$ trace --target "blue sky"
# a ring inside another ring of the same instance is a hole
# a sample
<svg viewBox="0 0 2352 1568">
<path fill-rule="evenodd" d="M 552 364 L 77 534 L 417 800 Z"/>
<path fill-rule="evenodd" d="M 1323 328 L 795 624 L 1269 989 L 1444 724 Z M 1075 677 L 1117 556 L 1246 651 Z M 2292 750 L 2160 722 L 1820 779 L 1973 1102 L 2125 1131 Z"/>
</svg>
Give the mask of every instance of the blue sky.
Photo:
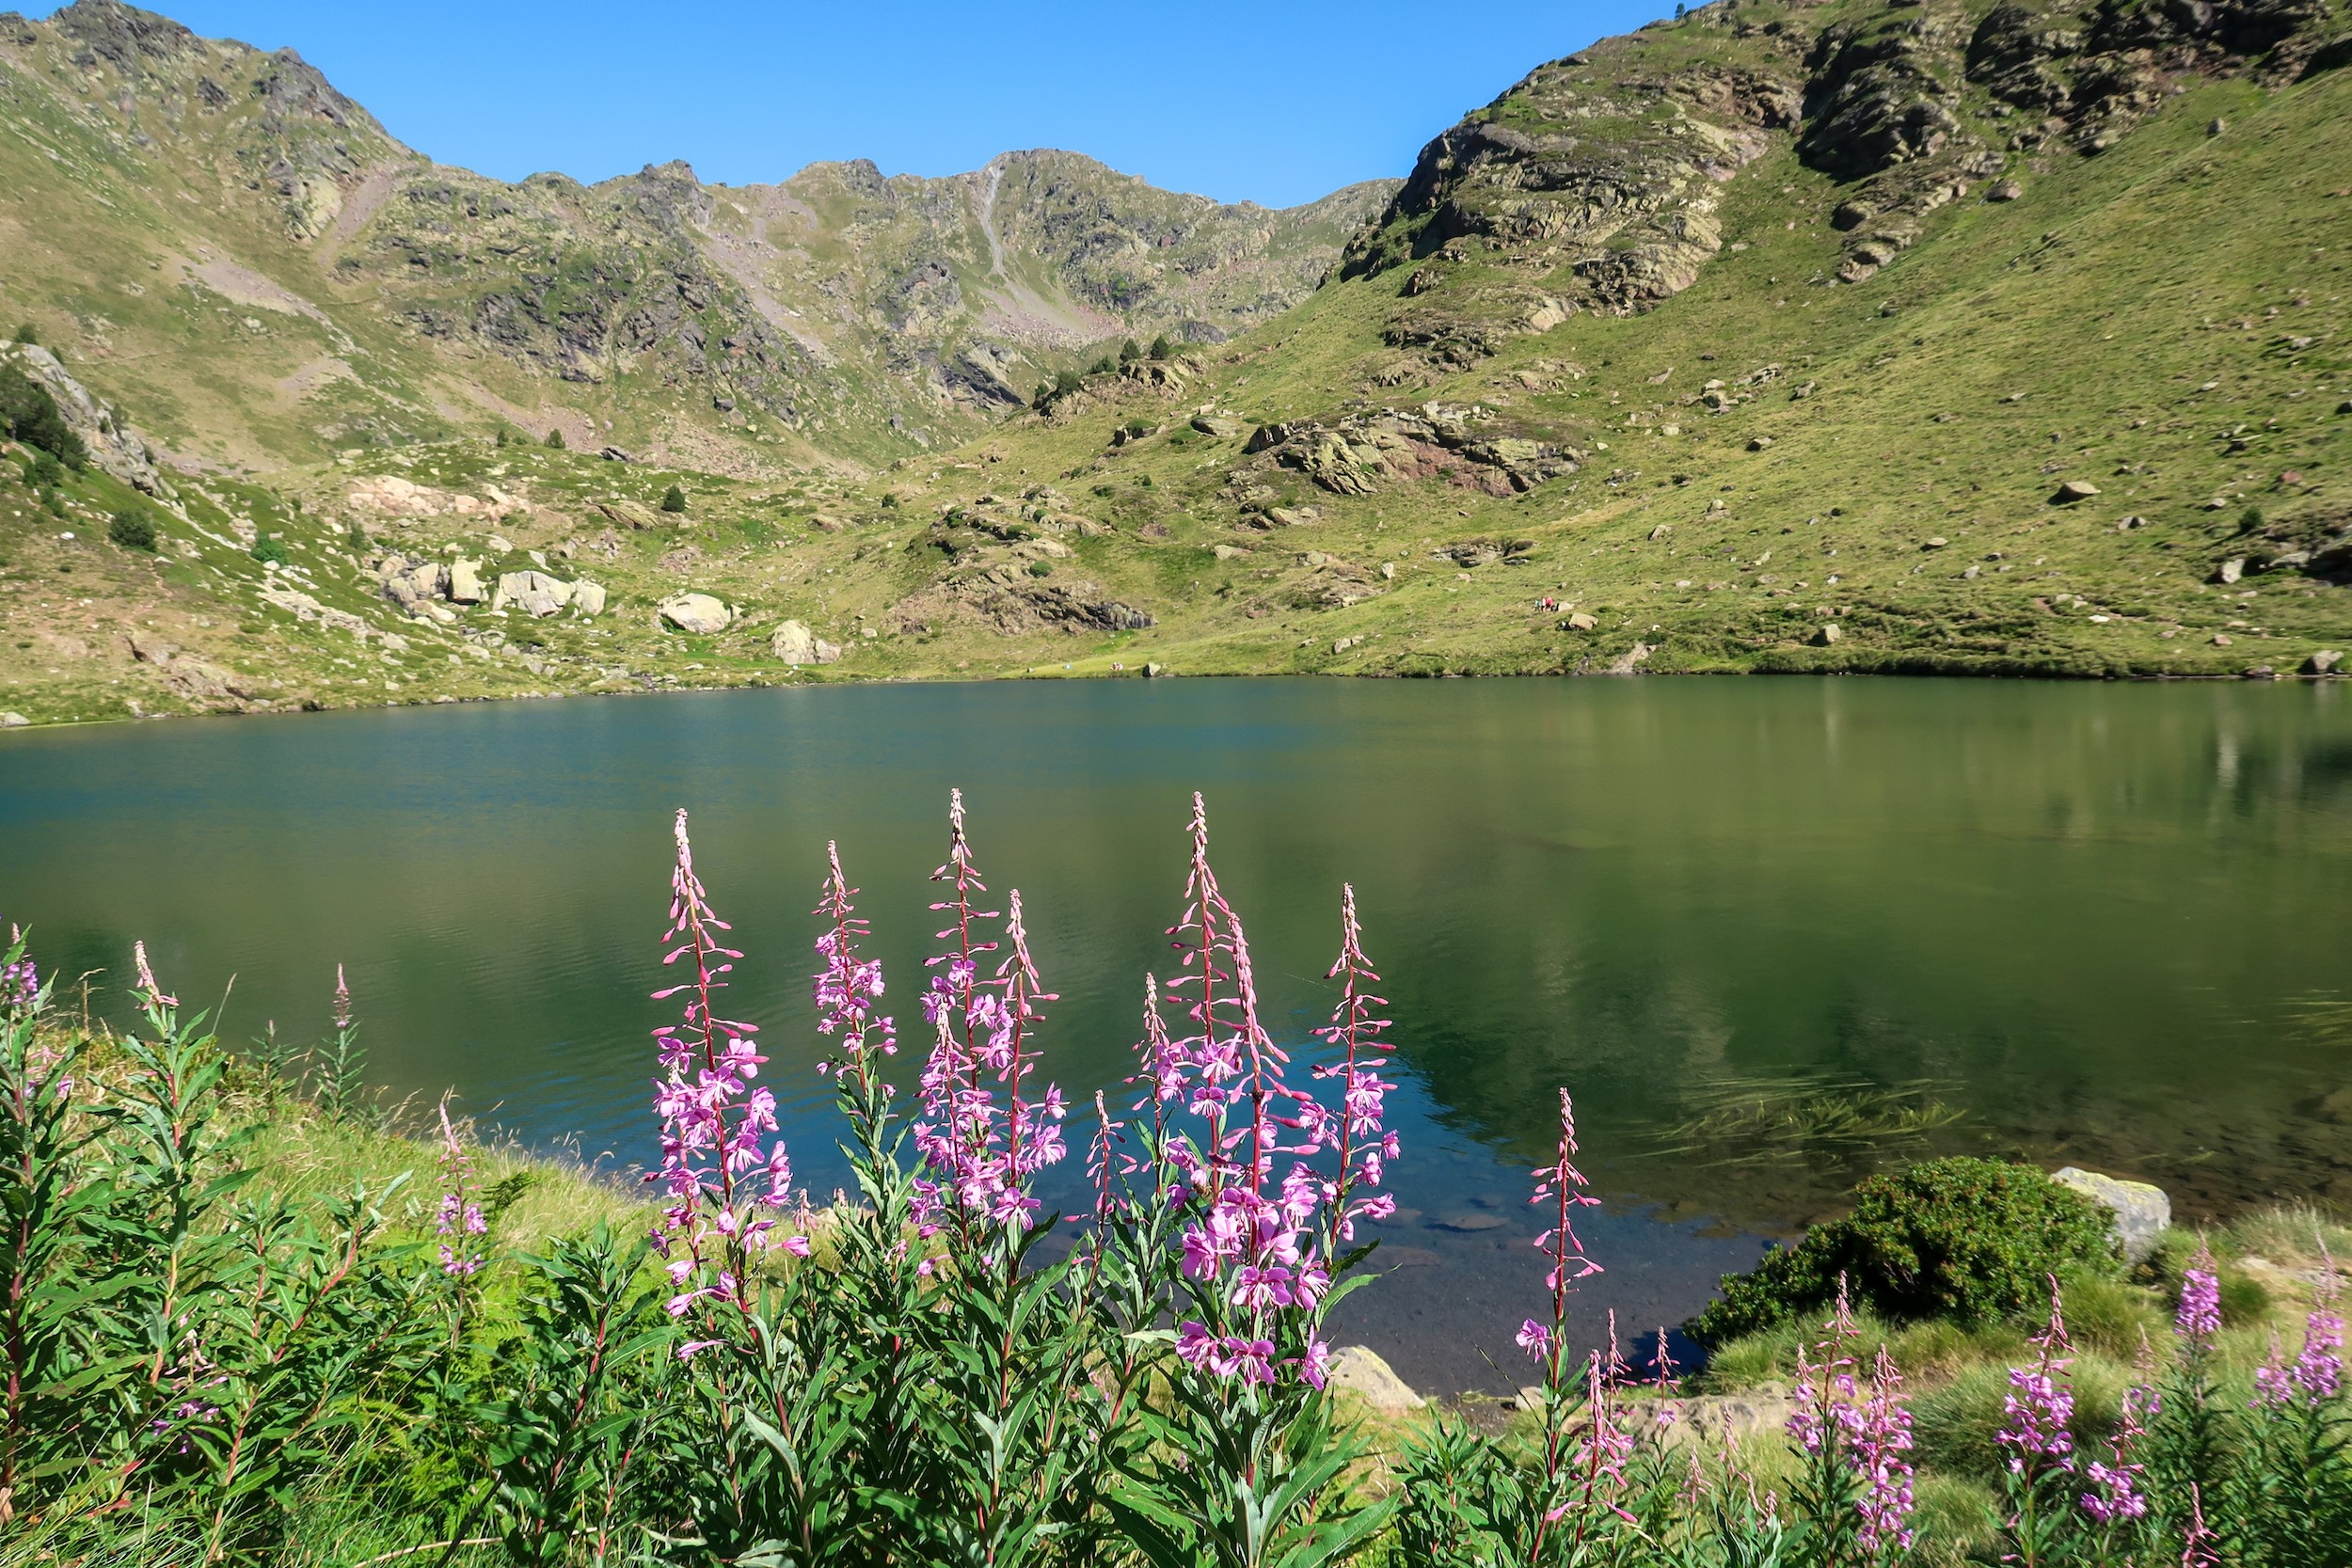
<svg viewBox="0 0 2352 1568">
<path fill-rule="evenodd" d="M 1353 181 L 1406 173 L 1422 143 L 1542 62 L 1661 14 L 1653 0 L 1483 0 L 1461 6 L 1366 0 L 1345 5 L 1195 0 L 1180 5 L 956 5 L 916 0 L 648 5 L 642 0 L 166 0 L 160 8 L 205 35 L 298 50 L 407 143 L 437 159 L 508 180 L 549 168 L 592 181 L 682 156 L 707 181 L 777 181 L 813 160 L 871 157 L 888 173 L 948 174 L 978 166 L 998 150 L 1045 146 L 1078 150 L 1168 187 L 1279 206 L 1310 199 Z"/>
</svg>

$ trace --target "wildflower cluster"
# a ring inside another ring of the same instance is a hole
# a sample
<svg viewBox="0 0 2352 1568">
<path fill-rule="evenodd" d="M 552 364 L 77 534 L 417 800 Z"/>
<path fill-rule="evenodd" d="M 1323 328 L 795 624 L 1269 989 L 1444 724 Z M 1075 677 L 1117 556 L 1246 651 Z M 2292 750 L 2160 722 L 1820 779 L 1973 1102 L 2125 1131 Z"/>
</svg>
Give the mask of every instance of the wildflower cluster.
<svg viewBox="0 0 2352 1568">
<path fill-rule="evenodd" d="M 1336 1069 L 1355 1098 L 1336 1114 L 1284 1078 L 1290 1057 L 1263 1028 L 1247 931 L 1222 892 L 1209 859 L 1205 803 L 1196 793 L 1188 830 L 1192 847 L 1182 917 L 1168 931 L 1182 970 L 1163 990 L 1184 1008 L 1193 1032 L 1171 1037 L 1155 1015 L 1147 1028 L 1145 1073 L 1152 1086 L 1137 1111 L 1164 1106 L 1193 1118 L 1158 1148 L 1171 1178 L 1163 1186 L 1181 1214 L 1181 1270 L 1195 1312 L 1180 1321 L 1175 1352 L 1187 1365 L 1221 1378 L 1263 1386 L 1287 1375 L 1320 1390 L 1327 1377 L 1330 1350 L 1316 1332 L 1334 1275 L 1328 1242 L 1351 1233 L 1354 1219 L 1392 1212 L 1384 1196 L 1350 1197 L 1357 1184 L 1376 1181 L 1397 1144 L 1379 1125 L 1384 1085 L 1375 1076 L 1379 1001 L 1362 988 L 1377 981 L 1360 953 L 1350 903 L 1343 920 L 1343 953 L 1334 972 L 1349 979 L 1331 1029 L 1347 1053 Z M 1341 1155 L 1337 1171 L 1319 1171 L 1311 1162 L 1328 1149 Z"/>
<path fill-rule="evenodd" d="M 1057 999 L 1044 990 L 1029 948 L 1020 895 L 1014 889 L 1003 915 L 975 908 L 972 896 L 987 891 L 969 847 L 961 790 L 950 793 L 950 855 L 932 879 L 953 883 L 953 896 L 931 907 L 955 918 L 937 937 L 953 946 L 928 962 L 936 971 L 921 1000 L 935 1040 L 920 1079 L 920 1116 L 913 1133 L 928 1173 L 914 1182 L 914 1210 L 921 1236 L 931 1237 L 951 1221 L 1026 1230 L 1041 1205 L 1030 1190 L 1034 1176 L 1066 1157 L 1060 1125 L 1068 1111 L 1058 1087 L 1049 1083 L 1034 1099 L 1024 1090 L 1040 1055 L 1034 1040 L 1043 1004 Z M 991 976 L 981 974 L 983 963 L 1000 945 L 982 935 L 985 923 L 1004 919 L 1005 956 Z"/>
<path fill-rule="evenodd" d="M 655 1083 L 655 1110 L 661 1122 L 661 1167 L 645 1179 L 660 1185 L 668 1198 L 653 1240 L 678 1291 L 667 1304 L 671 1316 L 682 1316 L 697 1299 L 728 1300 L 744 1306 L 744 1280 L 751 1254 L 769 1245 L 776 1220 L 756 1211 L 781 1208 L 788 1201 L 792 1168 L 782 1141 L 766 1148 L 766 1136 L 778 1129 L 773 1094 L 752 1082 L 766 1060 L 753 1046 L 756 1025 L 719 1017 L 713 1000 L 741 953 L 720 944 L 714 934 L 731 928 L 713 912 L 693 866 L 686 813 L 680 809 L 675 822 L 675 861 L 665 966 L 691 958 L 692 977 L 653 994 L 658 1001 L 686 994 L 683 1022 L 655 1029 L 663 1076 Z M 796 1253 L 807 1250 L 807 1238 L 795 1236 L 780 1243 Z"/>
</svg>

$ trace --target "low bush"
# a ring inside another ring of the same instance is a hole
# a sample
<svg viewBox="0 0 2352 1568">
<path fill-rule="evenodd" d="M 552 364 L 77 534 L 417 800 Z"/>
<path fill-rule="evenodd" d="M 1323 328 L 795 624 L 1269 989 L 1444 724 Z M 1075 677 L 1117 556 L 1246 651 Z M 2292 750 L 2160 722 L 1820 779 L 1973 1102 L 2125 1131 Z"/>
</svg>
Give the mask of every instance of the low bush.
<svg viewBox="0 0 2352 1568">
<path fill-rule="evenodd" d="M 47 388 L 10 365 L 0 365 L 0 434 L 47 454 L 63 467 L 78 470 L 87 462 L 87 449 L 78 435 L 70 427 Z M 37 483 L 57 483 L 37 478 Z"/>
<path fill-rule="evenodd" d="M 2109 1216 L 2092 1201 L 2032 1167 L 1965 1157 L 1927 1162 L 1899 1174 L 1872 1177 L 1856 1189 L 1850 1215 L 1816 1227 L 1793 1248 L 1775 1250 L 1749 1273 L 1725 1277 L 1720 1298 L 1689 1325 L 1703 1343 L 1716 1344 L 1819 1311 L 1836 1296 L 1842 1277 L 1858 1304 L 1897 1323 L 1944 1317 L 1978 1325 L 2021 1311 L 2046 1295 L 2048 1277 L 2062 1271 L 2110 1259 Z"/>
<path fill-rule="evenodd" d="M 674 483 L 667 488 L 660 502 L 660 510 L 666 514 L 677 515 L 685 513 L 689 507 L 687 498 L 681 487 Z"/>
<path fill-rule="evenodd" d="M 152 553 L 157 548 L 158 531 L 151 517 L 140 511 L 126 509 L 116 513 L 109 520 L 107 533 L 109 540 L 120 547 Z"/>
<path fill-rule="evenodd" d="M 255 561 L 264 562 L 275 562 L 281 565 L 287 564 L 291 558 L 282 539 L 262 531 L 257 536 L 248 552 Z"/>
</svg>

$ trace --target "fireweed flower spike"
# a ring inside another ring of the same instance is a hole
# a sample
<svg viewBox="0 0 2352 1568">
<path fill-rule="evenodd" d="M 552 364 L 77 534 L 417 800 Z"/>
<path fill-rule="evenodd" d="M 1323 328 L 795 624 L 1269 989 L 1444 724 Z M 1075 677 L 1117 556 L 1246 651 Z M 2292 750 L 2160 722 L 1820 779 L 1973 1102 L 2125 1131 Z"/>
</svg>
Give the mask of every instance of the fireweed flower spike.
<svg viewBox="0 0 2352 1568">
<path fill-rule="evenodd" d="M 451 1123 L 445 1098 L 437 1107 L 443 1144 L 439 1159 L 444 1188 L 437 1218 L 437 1234 L 443 1239 L 438 1246 L 442 1273 L 454 1277 L 469 1276 L 480 1269 L 484 1260 L 480 1251 L 468 1251 L 468 1238 L 485 1235 L 488 1227 L 473 1195 L 469 1158 Z"/>
<path fill-rule="evenodd" d="M 1387 1003 L 1370 990 L 1381 981 L 1362 951 L 1353 886 L 1343 884 L 1343 949 L 1326 977 L 1343 980 L 1343 991 L 1329 1024 L 1313 1031 L 1338 1053 L 1341 1060 L 1314 1068 L 1313 1077 L 1341 1083 L 1341 1105 L 1334 1114 L 1314 1101 L 1303 1101 L 1290 1126 L 1336 1155 L 1337 1171 L 1322 1194 L 1327 1209 L 1324 1252 L 1335 1253 L 1340 1243 L 1353 1242 L 1358 1219 L 1382 1220 L 1395 1212 L 1393 1196 L 1376 1191 L 1359 1199 L 1353 1197 L 1356 1187 L 1378 1188 L 1386 1163 L 1399 1157 L 1399 1140 L 1395 1132 L 1382 1130 L 1386 1095 L 1396 1086 L 1377 1075 L 1390 1062 L 1381 1035 L 1391 1022 L 1376 1015 Z"/>
<path fill-rule="evenodd" d="M 1060 1126 L 1068 1109 L 1058 1088 L 1050 1083 L 1035 1100 L 1025 1094 L 1025 1083 L 1039 1057 L 1032 1037 L 1047 1001 L 1026 938 L 1020 894 L 1011 892 L 1005 913 L 1004 956 L 992 976 L 982 978 L 979 959 L 1001 945 L 982 939 L 980 924 L 999 917 L 973 906 L 972 895 L 987 891 L 969 847 L 961 791 L 950 792 L 950 855 L 932 879 L 954 883 L 955 895 L 931 906 L 955 921 L 937 934 L 951 949 L 929 961 L 935 973 L 921 1001 L 936 1038 L 921 1077 L 919 1117 L 911 1132 L 929 1174 L 912 1182 L 918 1232 L 927 1240 L 950 1223 L 965 1230 L 1003 1227 L 1025 1232 L 1041 1204 L 1028 1191 L 1035 1174 L 1065 1157 Z"/>
<path fill-rule="evenodd" d="M 655 1084 L 655 1108 L 662 1122 L 660 1168 L 645 1179 L 661 1186 L 668 1200 L 652 1239 L 679 1291 L 667 1305 L 672 1316 L 683 1316 L 697 1300 L 726 1300 L 748 1311 L 747 1279 L 751 1252 L 770 1245 L 773 1218 L 755 1217 L 757 1208 L 780 1208 L 787 1203 L 792 1171 L 782 1142 L 763 1149 L 764 1136 L 777 1130 L 773 1095 L 752 1083 L 764 1060 L 750 1040 L 756 1026 L 717 1016 L 712 997 L 741 953 L 721 946 L 713 933 L 730 928 L 713 912 L 693 868 L 685 810 L 677 812 L 675 828 L 676 852 L 666 965 L 691 957 L 693 978 L 654 993 L 657 1000 L 686 993 L 683 1021 L 654 1030 L 663 1074 Z"/>
<path fill-rule="evenodd" d="M 1915 1506 L 1912 1465 L 1900 1456 L 1913 1447 L 1911 1414 L 1900 1399 L 1901 1376 L 1883 1344 L 1879 1346 L 1872 1371 L 1871 1389 L 1854 1443 L 1854 1464 L 1865 1488 L 1857 1505 L 1862 1517 L 1861 1542 L 1867 1552 L 1907 1552 L 1914 1543 L 1908 1521 Z"/>
<path fill-rule="evenodd" d="M 1380 1003 L 1365 988 L 1376 980 L 1362 958 L 1350 912 L 1343 916 L 1343 951 L 1334 973 L 1352 976 L 1327 1038 L 1353 1053 L 1339 1067 L 1356 1091 L 1338 1117 L 1283 1080 L 1288 1058 L 1261 1026 L 1248 939 L 1210 864 L 1204 801 L 1196 793 L 1189 825 L 1192 851 L 1181 920 L 1168 931 L 1184 972 L 1166 984 L 1166 993 L 1184 1004 L 1194 1032 L 1171 1040 L 1149 1006 L 1142 1072 L 1155 1118 L 1185 1111 L 1198 1119 L 1198 1131 L 1168 1134 L 1162 1141 L 1167 1201 L 1182 1213 L 1180 1269 L 1199 1315 L 1180 1321 L 1177 1354 L 1190 1366 L 1223 1378 L 1267 1383 L 1287 1372 L 1311 1386 L 1322 1386 L 1329 1356 L 1318 1332 L 1332 1276 L 1331 1238 L 1339 1235 L 1354 1184 L 1375 1180 L 1394 1146 L 1379 1127 L 1384 1085 L 1373 1074 Z M 1320 1173 L 1308 1162 L 1327 1149 L 1344 1149 L 1339 1171 Z M 1275 1164 L 1281 1155 L 1295 1161 L 1278 1181 Z"/>
<path fill-rule="evenodd" d="M 2217 1271 L 2208 1244 L 2201 1236 L 2200 1250 L 2184 1275 L 2184 1283 L 2175 1319 L 2175 1333 L 2194 1352 L 2208 1349 L 2221 1327 Z"/>
<path fill-rule="evenodd" d="M 2295 1389 L 2314 1405 L 2336 1397 L 2343 1386 L 2344 1323 L 2338 1304 L 2339 1283 L 2334 1262 L 2322 1241 L 2319 1249 L 2326 1267 L 2315 1291 L 2313 1310 L 2307 1317 L 2304 1345 L 2287 1375 Z"/>
<path fill-rule="evenodd" d="M 2071 1349 L 2057 1287 L 2053 1281 L 2050 1319 L 2044 1330 L 2030 1340 L 2041 1352 L 2034 1367 L 2010 1370 L 2010 1392 L 2004 1400 L 2004 1423 L 1995 1435 L 1997 1443 L 2009 1452 L 2006 1462 L 2012 1474 L 2031 1478 L 2051 1470 L 2071 1471 L 2074 1467 L 2071 1424 L 2074 1406 L 2074 1393 L 2065 1374 L 2072 1361 L 2058 1353 Z"/>
<path fill-rule="evenodd" d="M 828 876 L 816 912 L 828 920 L 828 927 L 816 944 L 826 964 L 816 976 L 814 994 L 819 1034 L 838 1037 L 842 1071 L 865 1080 L 873 1053 L 895 1054 L 897 1048 L 894 1020 L 879 1013 L 877 1005 L 885 989 L 881 961 L 861 959 L 855 943 L 868 933 L 868 924 L 853 914 L 854 889 L 848 887 L 835 844 L 828 843 Z M 820 1075 L 829 1067 L 819 1064 Z"/>
<path fill-rule="evenodd" d="M 0 1008 L 31 1008 L 38 999 L 40 987 L 35 964 L 28 953 L 0 966 Z M 24 942 L 23 928 L 11 926 L 9 950 L 19 949 Z"/>
<path fill-rule="evenodd" d="M 143 1006 L 151 1010 L 178 1006 L 178 998 L 162 992 L 150 966 L 143 941 L 135 941 L 134 953 L 138 992 Z"/>
<path fill-rule="evenodd" d="M 1564 1086 L 1559 1092 L 1561 1135 L 1554 1163 L 1535 1170 L 1531 1207 L 1553 1206 L 1552 1225 L 1536 1238 L 1534 1244 L 1554 1261 L 1545 1279 L 1552 1297 L 1551 1323 L 1548 1326 L 1528 1319 L 1518 1337 L 1518 1344 L 1551 1366 L 1557 1360 L 1567 1307 L 1567 1298 L 1578 1281 L 1603 1272 L 1601 1266 L 1587 1256 L 1572 1226 L 1574 1209 L 1599 1205 L 1599 1200 L 1589 1193 L 1587 1180 L 1575 1164 L 1578 1148 L 1571 1096 Z"/>
</svg>

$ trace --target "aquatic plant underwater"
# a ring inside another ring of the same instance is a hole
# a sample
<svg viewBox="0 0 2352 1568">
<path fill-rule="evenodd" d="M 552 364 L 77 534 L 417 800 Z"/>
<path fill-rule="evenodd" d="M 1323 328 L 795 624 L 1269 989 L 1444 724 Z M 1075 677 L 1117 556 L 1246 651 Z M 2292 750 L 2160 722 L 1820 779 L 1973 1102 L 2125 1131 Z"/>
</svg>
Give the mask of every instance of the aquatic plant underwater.
<svg viewBox="0 0 2352 1568">
<path fill-rule="evenodd" d="M 738 952 L 698 874 L 681 811 L 663 958 L 681 1016 L 655 1033 L 658 1209 L 646 1234 L 596 1225 L 526 1253 L 499 1239 L 513 1183 L 485 1185 L 444 1102 L 435 1126 L 436 1197 L 360 1184 L 326 1201 L 251 1197 L 250 1129 L 225 1113 L 235 1060 L 135 957 L 141 1026 L 95 1039 L 68 1025 L 18 933 L 0 967 L 0 1546 L 11 1561 L 391 1563 L 1080 1564 L 1302 1568 L 1346 1560 L 1468 1568 L 1840 1568 L 1935 1555 L 1918 1516 L 1904 1378 L 1883 1345 L 1866 1363 L 1845 1290 L 1798 1356 L 1800 1396 L 1776 1455 L 1711 1429 L 1659 1345 L 1648 1371 L 1570 1347 L 1576 1285 L 1601 1271 L 1575 1231 L 1590 1193 L 1565 1088 L 1555 1158 L 1534 1173 L 1549 1296 L 1518 1338 L 1535 1366 L 1531 1428 L 1498 1436 L 1442 1412 L 1399 1435 L 1343 1414 L 1325 1323 L 1377 1253 L 1359 1227 L 1393 1213 L 1387 1006 L 1343 890 L 1334 1008 L 1304 1080 L 1261 1021 L 1248 938 L 1217 882 L 1199 797 L 1169 975 L 1147 980 L 1129 1093 L 1073 1107 L 1045 1076 L 1036 1036 L 1049 1004 L 1015 891 L 994 911 L 955 797 L 938 884 L 939 948 L 917 997 L 926 1043 L 915 1069 L 836 851 L 821 883 L 815 998 L 857 1191 L 819 1211 L 795 1191 L 755 1024 L 724 1016 Z M 2187 1267 L 2169 1354 L 2148 1346 L 2114 1423 L 2085 1431 L 2059 1288 L 2002 1405 L 1995 1557 L 2018 1564 L 2342 1564 L 2352 1560 L 2352 1463 L 2332 1264 L 2294 1355 L 2276 1344 L 2249 1402 L 2216 1374 L 2219 1276 L 2208 1255 Z M 313 1115 L 359 1117 L 358 1026 L 339 974 L 334 1035 L 308 1074 Z M 1094 1197 L 1087 1213 L 1046 1213 L 1036 1180 L 1080 1145 Z M 386 1549 L 358 1560 L 322 1546 L 364 1514 Z"/>
</svg>

